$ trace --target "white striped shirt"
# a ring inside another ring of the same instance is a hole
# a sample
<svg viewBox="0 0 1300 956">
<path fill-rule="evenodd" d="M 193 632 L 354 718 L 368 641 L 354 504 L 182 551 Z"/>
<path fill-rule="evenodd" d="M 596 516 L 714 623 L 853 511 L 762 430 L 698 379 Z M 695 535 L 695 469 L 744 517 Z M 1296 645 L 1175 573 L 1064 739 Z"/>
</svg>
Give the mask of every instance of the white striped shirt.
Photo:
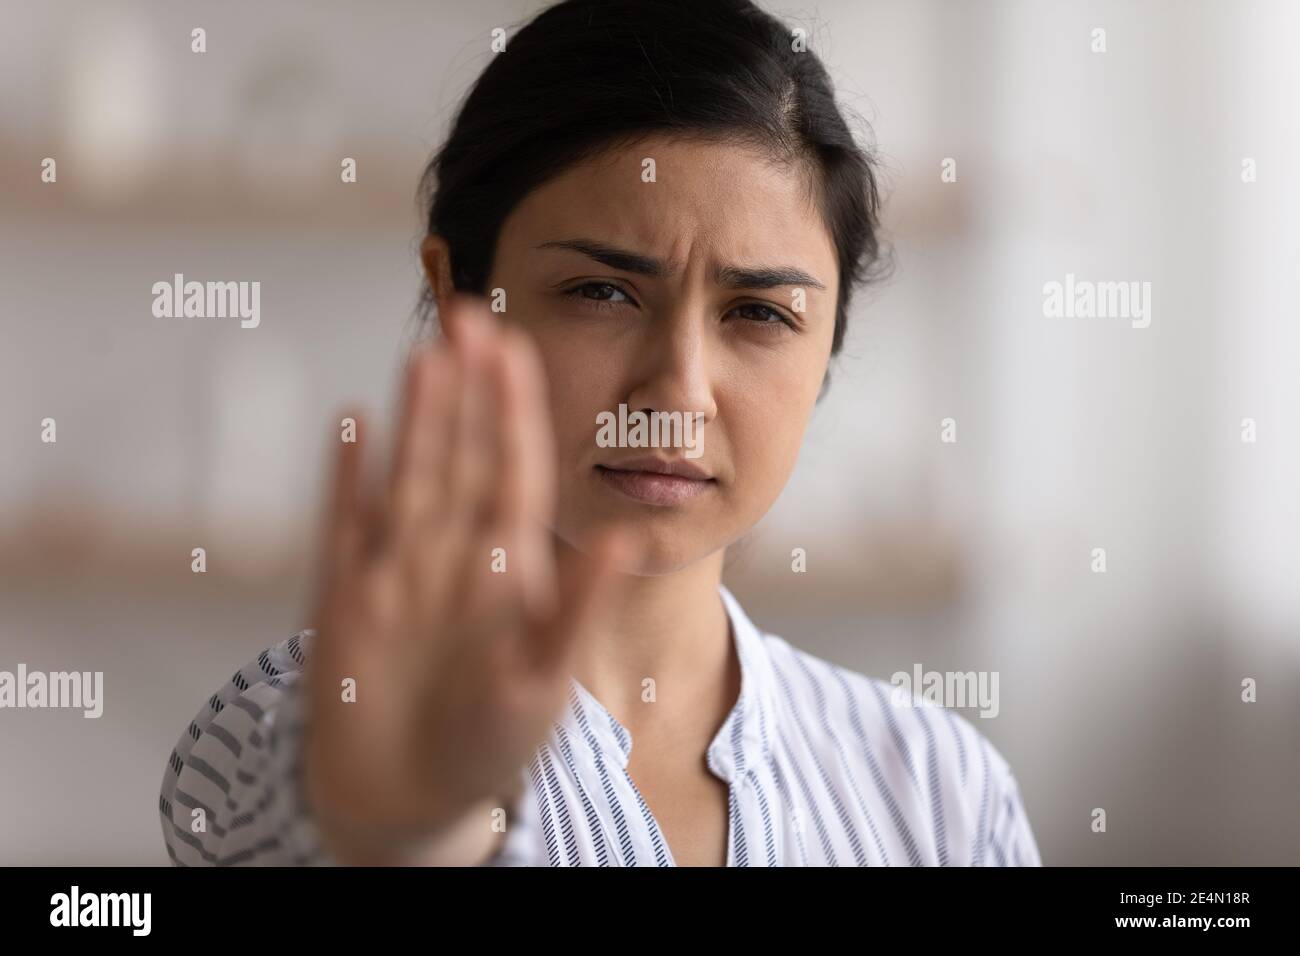
<svg viewBox="0 0 1300 956">
<path fill-rule="evenodd" d="M 900 704 L 893 685 L 825 661 L 757 629 L 725 586 L 721 590 L 743 675 L 740 695 L 707 749 L 706 766 L 729 787 L 728 866 L 921 865 L 1042 865 L 1014 775 L 1002 755 L 964 717 L 917 697 Z M 212 697 L 179 741 L 165 772 L 160 801 L 164 839 L 176 865 L 334 863 L 322 846 L 298 782 L 303 718 L 299 682 L 314 633 L 309 628 L 261 654 Z M 491 865 L 675 865 L 671 849 L 627 770 L 632 735 L 574 678 L 567 706 L 521 773 L 523 786 L 506 815 L 506 836 Z"/>
</svg>

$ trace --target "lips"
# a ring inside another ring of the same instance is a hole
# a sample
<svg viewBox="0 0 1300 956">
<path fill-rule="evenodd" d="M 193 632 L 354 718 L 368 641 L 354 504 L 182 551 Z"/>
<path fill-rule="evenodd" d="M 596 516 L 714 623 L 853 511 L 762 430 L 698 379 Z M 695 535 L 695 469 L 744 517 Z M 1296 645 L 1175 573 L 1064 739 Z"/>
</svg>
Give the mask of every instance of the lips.
<svg viewBox="0 0 1300 956">
<path fill-rule="evenodd" d="M 663 506 L 679 505 L 711 491 L 717 484 L 715 479 L 699 466 L 684 460 L 668 460 L 651 457 L 645 457 L 604 465 L 597 465 L 596 470 L 604 482 L 618 492 L 641 503 Z"/>
</svg>

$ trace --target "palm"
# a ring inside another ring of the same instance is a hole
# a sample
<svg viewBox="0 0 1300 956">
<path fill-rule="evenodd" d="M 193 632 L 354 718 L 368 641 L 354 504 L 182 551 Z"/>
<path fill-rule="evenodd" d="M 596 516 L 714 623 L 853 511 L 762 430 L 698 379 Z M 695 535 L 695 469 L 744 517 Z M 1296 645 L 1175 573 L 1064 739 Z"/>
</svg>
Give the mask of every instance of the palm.
<svg viewBox="0 0 1300 956">
<path fill-rule="evenodd" d="M 309 679 L 312 738 L 308 760 L 332 806 L 378 828 L 415 834 L 435 831 L 482 802 L 514 793 L 520 770 L 562 705 L 572 662 L 608 594 L 619 540 L 610 532 L 591 543 L 591 559 L 556 560 L 547 527 L 554 510 L 553 451 L 540 363 L 523 333 L 493 328 L 493 319 L 484 307 L 461 300 L 448 307 L 443 317 L 457 343 L 423 347 L 408 367 L 392 468 L 383 494 L 367 494 L 361 480 L 362 442 L 340 444 Z"/>
</svg>

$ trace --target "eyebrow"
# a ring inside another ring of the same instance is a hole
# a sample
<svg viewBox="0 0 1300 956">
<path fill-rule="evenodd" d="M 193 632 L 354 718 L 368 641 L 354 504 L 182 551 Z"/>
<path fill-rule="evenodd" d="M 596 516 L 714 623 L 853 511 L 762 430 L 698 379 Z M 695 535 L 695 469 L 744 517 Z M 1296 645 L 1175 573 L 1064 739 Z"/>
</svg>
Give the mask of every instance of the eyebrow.
<svg viewBox="0 0 1300 956">
<path fill-rule="evenodd" d="M 656 278 L 672 276 L 676 270 L 663 260 L 616 247 L 600 241 L 583 239 L 545 241 L 534 248 L 554 248 L 575 251 L 615 269 Z M 715 268 L 714 279 L 718 284 L 733 288 L 771 288 L 785 286 L 807 286 L 824 290 L 825 286 L 805 271 L 794 266 L 748 267 L 726 265 Z"/>
</svg>

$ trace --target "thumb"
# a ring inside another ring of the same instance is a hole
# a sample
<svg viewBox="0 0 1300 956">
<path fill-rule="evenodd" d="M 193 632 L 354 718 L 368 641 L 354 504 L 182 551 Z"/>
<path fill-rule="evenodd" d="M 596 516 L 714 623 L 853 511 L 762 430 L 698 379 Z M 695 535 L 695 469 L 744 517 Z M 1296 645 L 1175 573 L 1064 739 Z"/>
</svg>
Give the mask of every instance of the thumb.
<svg viewBox="0 0 1300 956">
<path fill-rule="evenodd" d="M 559 562 L 559 602 L 555 613 L 541 629 L 536 647 L 535 663 L 540 672 L 552 677 L 567 675 L 582 652 L 599 635 L 610 610 L 615 607 L 625 591 L 630 576 L 625 569 L 636 566 L 635 538 L 629 528 L 612 524 L 595 532 L 579 547 L 565 546 Z"/>
</svg>

